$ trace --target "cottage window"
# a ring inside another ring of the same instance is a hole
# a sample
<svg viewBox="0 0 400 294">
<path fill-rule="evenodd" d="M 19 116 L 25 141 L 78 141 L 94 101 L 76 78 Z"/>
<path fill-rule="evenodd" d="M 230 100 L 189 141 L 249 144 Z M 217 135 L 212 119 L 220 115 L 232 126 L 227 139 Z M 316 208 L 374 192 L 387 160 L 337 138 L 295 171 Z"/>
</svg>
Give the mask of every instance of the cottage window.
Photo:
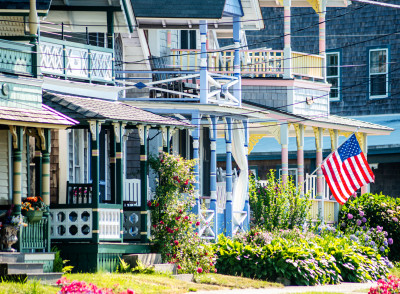
<svg viewBox="0 0 400 294">
<path fill-rule="evenodd" d="M 196 39 L 197 39 L 196 31 L 194 30 L 181 30 L 181 49 L 197 49 Z"/>
<path fill-rule="evenodd" d="M 297 168 L 288 168 L 288 177 L 290 177 L 293 181 L 294 184 L 297 185 Z M 282 169 L 279 169 L 279 177 L 281 180 L 282 174 Z"/>
<path fill-rule="evenodd" d="M 331 101 L 336 101 L 340 100 L 340 74 L 341 76 L 340 67 L 340 53 L 338 52 L 331 52 L 326 54 L 327 66 L 327 82 L 331 84 L 331 87 L 329 96 Z"/>
<path fill-rule="evenodd" d="M 89 145 L 88 138 L 88 131 L 80 129 L 74 129 L 70 130 L 68 138 L 69 150 L 69 181 L 72 183 L 88 183 L 89 179 L 88 174 L 88 165 L 89 167 L 88 156 Z"/>
<path fill-rule="evenodd" d="M 388 48 L 384 49 L 371 49 L 369 52 L 369 98 L 384 98 L 388 96 Z"/>
</svg>

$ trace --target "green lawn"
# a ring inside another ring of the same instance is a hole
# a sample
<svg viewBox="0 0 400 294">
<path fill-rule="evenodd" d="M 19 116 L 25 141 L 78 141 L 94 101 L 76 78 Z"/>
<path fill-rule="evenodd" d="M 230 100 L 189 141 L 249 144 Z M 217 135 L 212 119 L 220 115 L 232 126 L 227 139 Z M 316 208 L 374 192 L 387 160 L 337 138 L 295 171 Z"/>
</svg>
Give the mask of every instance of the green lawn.
<svg viewBox="0 0 400 294">
<path fill-rule="evenodd" d="M 99 273 L 95 274 L 68 274 L 64 276 L 71 280 L 77 280 L 95 284 L 100 287 L 114 288 L 116 293 L 123 291 L 129 288 L 134 290 L 136 294 L 142 294 L 159 293 L 163 294 L 172 293 L 186 293 L 190 291 L 211 290 L 220 290 L 230 288 L 258 288 L 281 287 L 283 286 L 280 284 L 244 278 L 227 276 L 216 274 L 208 274 L 200 276 L 195 283 L 184 282 L 165 275 L 157 274 L 145 275 L 147 274 L 122 274 Z M 8 282 L 4 282 L 0 284 L 0 294 L 55 294 L 61 288 L 53 286 L 46 286 L 36 282 L 29 282 L 24 284 Z"/>
</svg>

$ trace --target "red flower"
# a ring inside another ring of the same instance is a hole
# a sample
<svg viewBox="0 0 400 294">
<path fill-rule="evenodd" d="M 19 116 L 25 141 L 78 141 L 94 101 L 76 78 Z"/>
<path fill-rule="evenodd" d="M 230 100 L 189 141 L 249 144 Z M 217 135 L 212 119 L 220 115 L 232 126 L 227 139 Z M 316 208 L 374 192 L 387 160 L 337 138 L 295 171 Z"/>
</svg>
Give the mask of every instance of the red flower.
<svg viewBox="0 0 400 294">
<path fill-rule="evenodd" d="M 179 222 L 180 217 L 181 216 L 179 216 L 175 218 L 177 222 L 178 220 Z"/>
<path fill-rule="evenodd" d="M 217 273 L 217 269 L 214 269 L 214 272 Z"/>
<path fill-rule="evenodd" d="M 208 252 L 205 252 L 205 256 L 209 255 L 208 254 Z"/>
<path fill-rule="evenodd" d="M 158 207 L 159 207 L 159 203 L 157 202 L 155 206 Z"/>
<path fill-rule="evenodd" d="M 162 221 L 160 221 L 160 224 L 164 224 L 164 222 Z"/>
<path fill-rule="evenodd" d="M 210 266 L 213 266 L 213 264 L 214 263 L 210 262 Z"/>
<path fill-rule="evenodd" d="M 202 268 L 198 268 L 197 271 L 198 273 L 202 273 L 203 271 L 203 269 Z"/>
<path fill-rule="evenodd" d="M 134 291 L 131 289 L 127 289 L 127 294 L 134 294 Z"/>
<path fill-rule="evenodd" d="M 154 223 L 153 228 L 157 228 L 157 225 L 155 224 Z"/>
<path fill-rule="evenodd" d="M 147 204 L 150 208 L 152 206 L 152 202 L 149 200 L 147 203 Z"/>
<path fill-rule="evenodd" d="M 163 163 L 164 161 L 162 158 L 160 162 Z"/>
<path fill-rule="evenodd" d="M 198 226 L 200 225 L 200 222 L 198 220 L 195 225 Z"/>
<path fill-rule="evenodd" d="M 179 245 L 179 241 L 175 240 L 174 243 L 177 247 Z"/>
<path fill-rule="evenodd" d="M 187 220 L 190 218 L 187 216 L 185 216 L 184 219 Z"/>
<path fill-rule="evenodd" d="M 177 269 L 181 269 L 181 266 L 179 265 L 177 265 Z"/>
<path fill-rule="evenodd" d="M 182 210 L 179 210 L 179 213 L 182 213 Z"/>
<path fill-rule="evenodd" d="M 188 185 L 189 181 L 188 179 L 183 183 L 186 185 Z"/>
</svg>

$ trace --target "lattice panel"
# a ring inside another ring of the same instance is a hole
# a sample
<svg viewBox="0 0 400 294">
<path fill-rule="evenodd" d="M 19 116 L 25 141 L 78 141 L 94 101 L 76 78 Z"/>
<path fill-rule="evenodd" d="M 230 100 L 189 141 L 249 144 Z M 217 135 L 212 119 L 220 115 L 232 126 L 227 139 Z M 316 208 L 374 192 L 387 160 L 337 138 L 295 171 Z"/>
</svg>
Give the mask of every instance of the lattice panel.
<svg viewBox="0 0 400 294">
<path fill-rule="evenodd" d="M 31 74 L 32 72 L 32 57 L 30 53 L 16 50 L 0 48 L 0 70 L 8 72 L 17 72 Z M 30 50 L 30 47 L 25 47 L 24 51 Z"/>
<path fill-rule="evenodd" d="M 64 71 L 63 60 L 63 46 L 61 45 L 54 44 L 42 42 L 41 44 L 40 42 L 41 56 L 41 69 L 43 73 L 62 75 Z"/>
<path fill-rule="evenodd" d="M 140 225 L 141 227 L 140 211 L 128 211 L 124 210 L 124 240 L 140 240 L 141 236 L 140 235 Z"/>
<path fill-rule="evenodd" d="M 82 49 L 76 48 L 66 47 L 66 74 L 71 77 L 88 78 L 89 71 L 88 68 L 88 50 L 86 49 Z"/>
<path fill-rule="evenodd" d="M 97 79 L 109 81 L 112 81 L 113 75 L 112 62 L 113 64 L 113 57 L 111 53 L 96 51 L 92 50 L 91 53 L 91 74 L 92 78 Z"/>
<path fill-rule="evenodd" d="M 120 239 L 120 218 L 121 210 L 119 209 L 106 209 L 100 208 L 102 209 L 98 209 L 99 215 L 99 238 L 102 239 Z"/>
<path fill-rule="evenodd" d="M 92 208 L 78 208 L 76 209 L 50 209 L 51 221 L 51 230 L 50 234 L 52 239 L 71 239 L 92 238 Z"/>
</svg>

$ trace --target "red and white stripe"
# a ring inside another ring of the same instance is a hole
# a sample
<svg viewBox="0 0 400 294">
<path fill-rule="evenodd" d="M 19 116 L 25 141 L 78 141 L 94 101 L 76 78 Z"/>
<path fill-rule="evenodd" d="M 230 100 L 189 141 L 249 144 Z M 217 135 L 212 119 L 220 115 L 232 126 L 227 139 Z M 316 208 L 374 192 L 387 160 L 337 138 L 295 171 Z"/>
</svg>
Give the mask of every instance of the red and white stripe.
<svg viewBox="0 0 400 294">
<path fill-rule="evenodd" d="M 325 161 L 321 168 L 332 193 L 335 198 L 340 204 L 344 204 L 353 193 L 361 187 L 369 183 L 374 182 L 375 178 L 363 153 L 357 155 L 349 158 L 342 162 L 337 150 L 325 160 Z"/>
</svg>

